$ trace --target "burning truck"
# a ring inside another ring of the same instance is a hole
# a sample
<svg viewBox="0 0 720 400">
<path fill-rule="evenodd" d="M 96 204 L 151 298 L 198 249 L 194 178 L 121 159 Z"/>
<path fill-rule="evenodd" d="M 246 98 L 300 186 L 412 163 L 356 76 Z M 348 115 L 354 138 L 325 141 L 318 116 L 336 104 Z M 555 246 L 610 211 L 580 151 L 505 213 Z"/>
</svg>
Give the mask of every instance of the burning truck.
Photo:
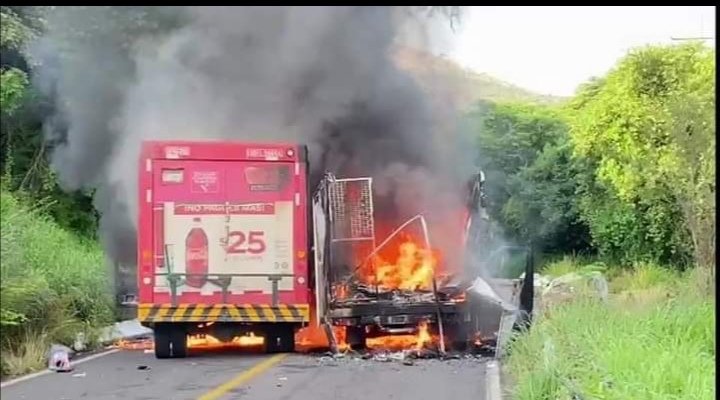
<svg viewBox="0 0 720 400">
<path fill-rule="evenodd" d="M 335 327 L 326 331 L 331 334 L 343 326 L 342 342 L 357 351 L 370 347 L 391 348 L 398 344 L 402 347 L 432 342 L 441 355 L 449 348 L 460 352 L 489 338 L 495 340 L 505 316 L 519 317 L 518 309 L 527 310 L 533 305 L 520 304 L 520 296 L 527 297 L 527 287 L 522 280 L 492 279 L 480 277 L 477 271 L 496 261 L 497 255 L 508 255 L 503 250 L 519 250 L 525 264 L 525 270 L 531 274 L 533 268 L 530 250 L 524 247 L 491 248 L 492 232 L 486 206 L 484 173 L 480 171 L 469 179 L 465 208 L 458 216 L 457 232 L 441 232 L 456 241 L 457 256 L 451 259 L 460 265 L 451 265 L 433 248 L 428 223 L 423 215 L 415 215 L 395 227 L 381 241 L 375 236 L 377 232 L 371 178 L 338 178 L 328 172 L 313 195 L 313 209 L 316 312 L 317 319 Z M 398 336 L 410 337 L 410 341 L 394 340 Z M 505 286 L 503 296 L 496 293 Z"/>
<path fill-rule="evenodd" d="M 416 215 L 378 238 L 371 177 L 336 178 L 331 172 L 324 176 L 313 195 L 309 196 L 307 148 L 299 145 L 232 142 L 144 141 L 140 157 L 137 292 L 137 312 L 140 323 L 154 329 L 154 350 L 157 358 L 186 357 L 189 342 L 208 334 L 220 341 L 244 343 L 243 337 L 256 344 L 259 336 L 268 352 L 294 352 L 296 332 L 303 328 L 324 326 L 331 346 L 343 341 L 356 350 L 376 343 L 387 344 L 399 335 L 413 335 L 416 346 L 434 340 L 442 353 L 448 345 L 460 350 L 473 341 L 481 326 L 472 295 L 473 276 L 464 273 L 473 261 L 462 253 L 463 266 L 450 268 L 433 247 L 425 215 Z M 480 172 L 470 182 L 466 209 L 459 216 L 458 241 L 462 250 L 483 242 L 488 234 L 482 186 L 485 178 Z"/>
<path fill-rule="evenodd" d="M 345 327 L 345 340 L 352 349 L 365 349 L 368 339 L 396 335 L 415 335 L 430 325 L 441 338 L 449 336 L 459 348 L 467 341 L 464 316 L 464 292 L 455 285 L 451 276 L 438 276 L 440 257 L 433 252 L 426 220 L 421 214 L 411 218 L 394 229 L 380 242 L 376 237 L 371 177 L 339 179 L 329 172 L 320 184 L 313 198 L 313 209 L 316 305 L 317 318 L 333 325 Z"/>
</svg>

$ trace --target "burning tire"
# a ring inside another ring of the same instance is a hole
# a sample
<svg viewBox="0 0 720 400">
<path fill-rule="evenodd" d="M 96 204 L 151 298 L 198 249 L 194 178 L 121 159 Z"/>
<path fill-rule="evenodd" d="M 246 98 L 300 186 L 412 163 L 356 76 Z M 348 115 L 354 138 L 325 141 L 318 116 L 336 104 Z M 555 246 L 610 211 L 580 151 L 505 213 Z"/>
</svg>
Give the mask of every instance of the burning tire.
<svg viewBox="0 0 720 400">
<path fill-rule="evenodd" d="M 266 351 L 269 353 L 289 353 L 295 351 L 295 334 L 293 325 L 289 324 L 276 324 L 272 326 L 269 326 L 266 331 Z"/>
<path fill-rule="evenodd" d="M 176 358 L 183 358 L 187 356 L 187 339 L 186 332 L 183 326 L 178 326 L 163 324 L 155 325 L 154 332 L 154 345 L 155 355 L 157 359 Z"/>
</svg>

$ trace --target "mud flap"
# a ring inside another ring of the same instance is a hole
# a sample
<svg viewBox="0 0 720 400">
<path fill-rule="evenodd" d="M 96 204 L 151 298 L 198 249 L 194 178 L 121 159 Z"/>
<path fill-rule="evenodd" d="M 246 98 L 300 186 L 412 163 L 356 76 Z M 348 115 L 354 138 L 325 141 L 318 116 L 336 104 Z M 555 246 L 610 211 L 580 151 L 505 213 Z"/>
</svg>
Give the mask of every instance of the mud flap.
<svg viewBox="0 0 720 400">
<path fill-rule="evenodd" d="M 534 254 L 532 244 L 528 249 L 526 260 L 525 276 L 524 277 L 520 293 L 519 304 L 520 315 L 514 325 L 514 330 L 518 330 L 529 329 L 532 319 L 534 304 Z"/>
</svg>

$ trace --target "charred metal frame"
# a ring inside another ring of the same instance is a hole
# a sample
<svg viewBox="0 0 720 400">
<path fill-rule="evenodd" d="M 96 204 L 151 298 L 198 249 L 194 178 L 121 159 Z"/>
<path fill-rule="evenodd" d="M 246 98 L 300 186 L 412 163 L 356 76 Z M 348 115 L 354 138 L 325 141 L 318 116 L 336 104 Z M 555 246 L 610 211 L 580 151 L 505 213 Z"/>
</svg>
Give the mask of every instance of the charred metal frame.
<svg viewBox="0 0 720 400">
<path fill-rule="evenodd" d="M 354 275 L 364 264 L 352 268 L 337 255 L 333 245 L 338 243 L 352 241 L 352 237 L 334 241 L 338 237 L 332 237 L 333 225 L 336 220 L 328 193 L 328 188 L 338 181 L 331 173 L 326 175 L 313 198 L 321 207 L 324 220 L 315 221 L 316 225 L 324 223 L 326 234 L 322 243 L 317 243 L 325 254 L 322 258 L 323 271 L 327 274 L 327 286 L 322 294 L 326 300 L 327 307 L 322 317 L 332 343 L 335 343 L 329 324 L 352 327 L 371 327 L 366 331 L 367 335 L 408 332 L 424 320 L 436 326 L 443 335 L 443 324 L 452 324 L 451 329 L 470 329 L 484 318 L 477 311 L 479 299 L 468 296 L 466 300 L 457 298 L 457 293 L 467 293 L 467 282 L 457 275 L 456 285 L 442 283 L 438 291 L 438 282 L 434 273 L 432 291 L 385 291 L 380 289 L 378 281 L 372 285 L 361 284 Z M 532 243 L 525 246 L 505 246 L 492 252 L 486 251 L 488 242 L 493 240 L 489 217 L 486 211 L 486 199 L 484 191 L 485 175 L 479 170 L 468 182 L 467 209 L 470 213 L 465 229 L 464 246 L 472 250 L 478 258 L 466 262 L 493 263 L 502 251 L 519 250 L 525 253 L 525 278 L 517 281 L 519 292 L 519 313 L 518 318 L 500 318 L 501 331 L 507 330 L 504 326 L 514 322 L 515 329 L 527 328 L 531 321 L 533 294 L 534 257 Z M 349 297 L 338 298 L 333 289 L 337 283 L 345 284 Z M 423 216 L 416 216 L 399 227 L 390 236 L 416 220 L 420 220 L 426 232 Z M 371 259 L 372 255 L 390 239 L 376 246 L 372 237 L 373 250 L 368 252 L 364 262 Z M 340 278 L 335 273 L 339 268 L 349 268 Z M 426 237 L 426 247 L 431 247 Z M 465 268 L 474 266 L 468 263 Z M 363 239 L 370 239 L 369 234 Z M 444 346 L 444 339 L 439 342 Z"/>
<path fill-rule="evenodd" d="M 324 273 L 328 275 L 325 297 L 328 309 L 325 318 L 334 324 L 360 326 L 374 325 L 378 327 L 417 325 L 422 319 L 437 324 L 440 336 L 440 352 L 444 353 L 444 335 L 443 322 L 462 318 L 464 308 L 462 302 L 441 300 L 438 290 L 435 270 L 432 279 L 432 296 L 425 299 L 416 298 L 401 302 L 393 300 L 382 300 L 378 281 L 374 286 L 374 298 L 338 299 L 333 291 L 338 283 L 348 288 L 358 270 L 363 266 L 393 237 L 405 227 L 416 221 L 422 225 L 426 248 L 431 248 L 425 219 L 422 215 L 418 215 L 405 222 L 392 233 L 379 246 L 375 245 L 372 194 L 372 178 L 337 179 L 330 173 L 326 173 L 315 197 L 325 212 L 326 234 L 323 252 Z M 344 262 L 337 258 L 334 249 L 335 245 L 346 242 L 363 242 L 371 242 L 371 250 L 360 265 L 356 265 L 339 283 L 333 279 L 332 267 L 338 267 Z M 354 206 L 346 204 L 345 196 L 336 185 L 346 185 L 356 183 L 364 187 L 360 188 L 365 203 L 354 205 L 358 215 L 346 215 L 345 210 Z M 364 229 L 352 230 L 353 222 L 344 220 L 360 219 Z M 349 222 L 351 230 L 346 229 Z"/>
</svg>

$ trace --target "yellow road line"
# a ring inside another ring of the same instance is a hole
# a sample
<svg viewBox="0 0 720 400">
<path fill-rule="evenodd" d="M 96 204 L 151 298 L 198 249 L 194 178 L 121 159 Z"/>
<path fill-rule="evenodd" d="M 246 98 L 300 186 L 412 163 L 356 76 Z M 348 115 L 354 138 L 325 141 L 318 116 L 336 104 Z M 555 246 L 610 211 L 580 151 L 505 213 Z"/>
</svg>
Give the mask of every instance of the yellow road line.
<svg viewBox="0 0 720 400">
<path fill-rule="evenodd" d="M 249 369 L 239 374 L 230 380 L 224 383 L 207 393 L 198 398 L 198 400 L 217 400 L 235 388 L 247 382 L 253 378 L 277 364 L 285 358 L 288 354 L 278 354 L 253 366 Z"/>
</svg>

